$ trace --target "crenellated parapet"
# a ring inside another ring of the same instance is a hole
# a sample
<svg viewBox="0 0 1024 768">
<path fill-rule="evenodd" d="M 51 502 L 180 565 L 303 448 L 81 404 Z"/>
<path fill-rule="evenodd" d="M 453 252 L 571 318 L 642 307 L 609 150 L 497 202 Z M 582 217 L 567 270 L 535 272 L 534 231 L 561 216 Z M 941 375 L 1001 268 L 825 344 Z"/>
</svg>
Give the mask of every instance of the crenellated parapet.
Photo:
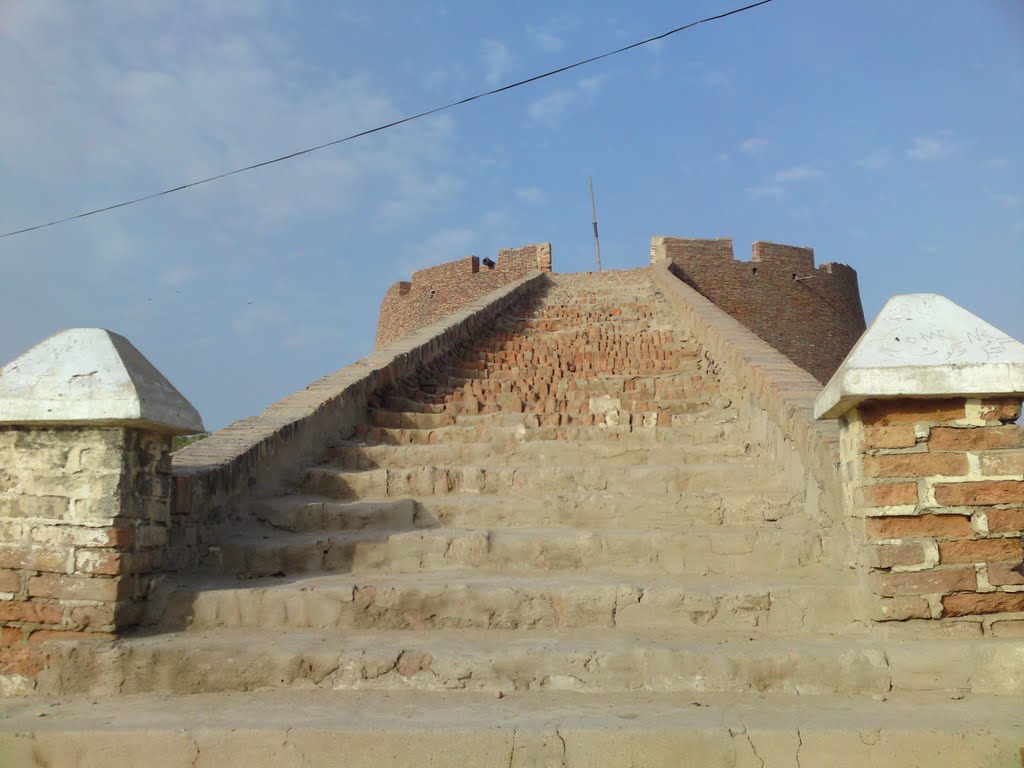
<svg viewBox="0 0 1024 768">
<path fill-rule="evenodd" d="M 690 239 L 670 237 L 654 237 L 651 249 L 652 263 L 668 259 L 677 276 L 822 382 L 827 382 L 866 327 L 855 270 L 844 264 L 829 263 L 816 267 L 812 248 L 758 241 L 753 244 L 751 261 L 735 260 L 732 239 Z"/>
<path fill-rule="evenodd" d="M 501 249 L 495 261 L 470 256 L 423 269 L 413 273 L 411 281 L 400 281 L 390 287 L 382 300 L 375 345 L 379 349 L 453 313 L 472 301 L 498 288 L 522 278 L 535 271 L 551 272 L 551 243 L 539 243 L 512 249 Z"/>
</svg>

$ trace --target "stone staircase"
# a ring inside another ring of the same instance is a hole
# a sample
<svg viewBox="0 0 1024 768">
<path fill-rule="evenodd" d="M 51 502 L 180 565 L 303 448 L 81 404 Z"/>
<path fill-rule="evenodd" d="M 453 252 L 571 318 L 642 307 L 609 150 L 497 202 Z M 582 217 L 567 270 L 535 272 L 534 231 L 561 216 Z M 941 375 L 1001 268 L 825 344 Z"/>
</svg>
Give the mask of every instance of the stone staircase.
<svg viewBox="0 0 1024 768">
<path fill-rule="evenodd" d="M 237 536 L 223 542 L 200 575 L 165 584 L 151 600 L 146 627 L 121 641 L 77 643 L 40 680 L 40 691 L 63 699 L 26 701 L 11 716 L 62 715 L 32 722 L 35 765 L 86 765 L 97 749 L 148 765 L 374 765 L 648 766 L 1003 765 L 1022 729 L 1020 643 L 927 634 L 908 625 L 880 636 L 863 621 L 839 510 L 820 510 L 804 498 L 802 481 L 752 438 L 737 395 L 704 369 L 690 340 L 643 270 L 554 276 L 547 291 L 509 312 L 488 339 L 421 381 L 406 383 L 383 395 L 352 439 L 331 446 L 290 495 L 254 501 Z M 50 722 L 62 736 L 44 739 Z"/>
</svg>

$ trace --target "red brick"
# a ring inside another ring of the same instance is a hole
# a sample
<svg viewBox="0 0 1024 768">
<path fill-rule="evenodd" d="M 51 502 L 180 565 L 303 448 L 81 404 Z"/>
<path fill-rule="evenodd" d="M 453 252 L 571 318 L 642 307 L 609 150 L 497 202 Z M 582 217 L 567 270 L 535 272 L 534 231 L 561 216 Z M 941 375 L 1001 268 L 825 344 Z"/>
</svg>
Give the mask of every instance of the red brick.
<svg viewBox="0 0 1024 768">
<path fill-rule="evenodd" d="M 921 515 L 911 516 L 873 517 L 866 520 L 868 535 L 875 539 L 896 539 L 926 537 L 962 537 L 971 535 L 971 526 L 969 517 L 959 515 Z"/>
<path fill-rule="evenodd" d="M 6 627 L 0 627 L 0 646 L 6 646 L 22 642 L 24 639 L 24 634 L 21 628 L 4 626 Z"/>
<path fill-rule="evenodd" d="M 924 399 L 876 400 L 861 404 L 859 408 L 861 417 L 865 424 L 885 426 L 895 424 L 934 423 L 965 419 L 964 399 L 956 398 L 950 399 Z"/>
<path fill-rule="evenodd" d="M 1024 585 L 1024 566 L 1020 562 L 1014 563 L 992 563 L 987 566 L 989 583 L 996 586 L 1009 585 Z M 1018 561 L 1021 555 L 1018 552 Z"/>
<path fill-rule="evenodd" d="M 47 657 L 45 653 L 30 649 L 22 645 L 11 645 L 0 648 L 0 674 L 7 675 L 19 675 L 32 678 L 47 667 Z"/>
<path fill-rule="evenodd" d="M 942 597 L 943 615 L 950 617 L 984 614 L 1024 611 L 1024 593 L 1009 593 L 994 592 L 990 593 L 959 594 L 949 595 Z"/>
<path fill-rule="evenodd" d="M 938 504 L 954 506 L 969 505 L 1007 504 L 1024 502 L 1024 481 L 980 481 L 960 483 L 943 483 L 935 485 L 935 496 Z"/>
<path fill-rule="evenodd" d="M 1024 447 L 1024 429 L 1015 425 L 962 428 L 938 427 L 931 429 L 928 441 L 929 451 L 943 451 L 950 450 L 973 451 Z"/>
<path fill-rule="evenodd" d="M 59 624 L 63 618 L 63 608 L 58 605 L 46 603 L 22 601 L 1 601 L 0 606 L 0 621 L 13 621 L 30 623 Z"/>
<path fill-rule="evenodd" d="M 97 577 L 61 576 L 48 574 L 31 578 L 28 585 L 29 596 L 62 599 L 114 601 L 126 595 L 131 586 L 126 580 Z"/>
<path fill-rule="evenodd" d="M 0 568 L 8 569 L 42 571 L 53 573 L 61 573 L 66 571 L 66 565 L 67 553 L 53 549 L 24 547 L 0 547 Z"/>
<path fill-rule="evenodd" d="M 903 482 L 901 483 L 888 483 L 863 486 L 863 498 L 865 506 L 874 507 L 918 504 L 918 486 L 916 482 Z"/>
<path fill-rule="evenodd" d="M 907 477 L 926 477 L 936 475 L 955 476 L 967 474 L 968 467 L 966 455 L 960 454 L 905 453 L 869 456 L 864 457 L 864 473 L 866 477 L 900 478 Z"/>
<path fill-rule="evenodd" d="M 12 593 L 16 593 L 20 591 L 20 572 L 13 570 L 0 571 L 0 592 Z"/>
<path fill-rule="evenodd" d="M 864 443 L 864 449 L 887 449 L 908 448 L 916 446 L 916 435 L 912 425 L 901 424 L 889 426 L 865 426 Z"/>
<path fill-rule="evenodd" d="M 989 531 L 995 533 L 1017 532 L 1024 531 L 1024 508 L 1010 508 L 1008 509 L 995 509 L 987 511 L 988 525 Z"/>
<path fill-rule="evenodd" d="M 1011 423 L 1017 420 L 1021 414 L 1021 402 L 1020 398 L 1009 397 L 1005 398 L 990 398 L 982 402 L 982 417 L 988 421 L 997 421 L 1005 423 Z"/>
<path fill-rule="evenodd" d="M 977 580 L 974 568 L 952 568 L 948 569 L 935 569 L 917 572 L 879 574 L 877 581 L 877 593 L 886 597 L 929 594 L 942 594 L 961 591 L 972 591 L 977 589 Z"/>
<path fill-rule="evenodd" d="M 1007 561 L 1018 561 L 1021 557 L 1021 544 L 1016 538 L 995 538 L 993 539 L 982 539 L 951 541 L 944 541 L 939 543 L 940 563 L 946 564 L 977 563 Z"/>
<path fill-rule="evenodd" d="M 924 563 L 925 557 L 923 546 L 919 543 L 890 544 L 878 545 L 875 549 L 875 565 L 879 568 L 887 569 L 897 566 L 909 566 Z"/>
<path fill-rule="evenodd" d="M 1010 450 L 981 454 L 980 459 L 980 469 L 983 474 L 991 476 L 1015 476 L 1024 475 L 1024 451 L 1014 451 Z"/>
</svg>

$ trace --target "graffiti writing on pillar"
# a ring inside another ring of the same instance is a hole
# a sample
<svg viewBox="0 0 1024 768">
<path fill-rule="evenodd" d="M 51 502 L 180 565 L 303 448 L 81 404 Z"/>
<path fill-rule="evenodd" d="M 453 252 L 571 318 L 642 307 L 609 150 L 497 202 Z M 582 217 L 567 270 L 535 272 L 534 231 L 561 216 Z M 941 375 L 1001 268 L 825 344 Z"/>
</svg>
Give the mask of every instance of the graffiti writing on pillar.
<svg viewBox="0 0 1024 768">
<path fill-rule="evenodd" d="M 883 351 L 896 358 L 916 357 L 927 358 L 929 362 L 986 362 L 1001 355 L 1016 343 L 1014 339 L 990 327 L 981 326 L 965 331 L 954 331 L 947 329 L 924 330 L 917 324 L 896 327 L 891 331 L 883 345 Z"/>
</svg>

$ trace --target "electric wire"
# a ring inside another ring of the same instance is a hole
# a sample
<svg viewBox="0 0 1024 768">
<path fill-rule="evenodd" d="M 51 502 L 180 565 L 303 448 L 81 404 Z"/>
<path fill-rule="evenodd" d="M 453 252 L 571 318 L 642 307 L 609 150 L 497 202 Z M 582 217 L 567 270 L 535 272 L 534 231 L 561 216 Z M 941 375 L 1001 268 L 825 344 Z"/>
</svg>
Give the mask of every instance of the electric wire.
<svg viewBox="0 0 1024 768">
<path fill-rule="evenodd" d="M 47 222 L 0 234 L 0 239 L 39 230 L 121 208 L 168 195 L 232 176 L 309 154 L 411 122 L 550 77 L 659 41 L 702 24 L 722 19 L 770 3 L 775 0 L 761 0 L 749 5 L 692 22 L 652 37 L 515 82 L 482 92 L 337 139 L 266 160 L 121 202 Z"/>
</svg>

